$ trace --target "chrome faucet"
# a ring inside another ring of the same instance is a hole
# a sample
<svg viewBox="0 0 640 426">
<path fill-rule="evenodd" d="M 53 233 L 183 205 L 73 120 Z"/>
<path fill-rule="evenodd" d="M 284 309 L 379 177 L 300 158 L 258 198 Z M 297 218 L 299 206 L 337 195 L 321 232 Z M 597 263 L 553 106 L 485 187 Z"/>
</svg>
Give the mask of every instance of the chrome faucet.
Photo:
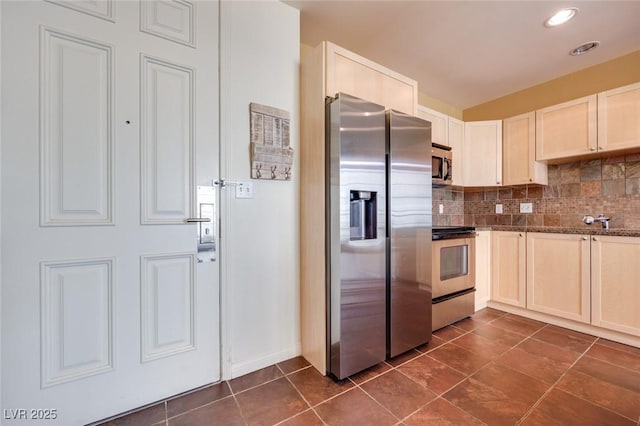
<svg viewBox="0 0 640 426">
<path fill-rule="evenodd" d="M 606 217 L 602 214 L 599 215 L 599 216 L 595 218 L 591 216 L 584 216 L 582 220 L 585 224 L 590 225 L 597 221 L 601 223 L 602 227 L 602 229 L 608 230 L 609 228 L 609 222 L 610 218 Z"/>
</svg>

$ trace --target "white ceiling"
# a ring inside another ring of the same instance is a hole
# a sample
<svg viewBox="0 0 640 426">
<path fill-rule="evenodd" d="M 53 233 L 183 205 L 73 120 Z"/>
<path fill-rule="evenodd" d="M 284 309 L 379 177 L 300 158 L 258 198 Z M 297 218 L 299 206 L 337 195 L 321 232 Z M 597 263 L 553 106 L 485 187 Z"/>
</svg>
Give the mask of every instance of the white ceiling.
<svg viewBox="0 0 640 426">
<path fill-rule="evenodd" d="M 593 65 L 640 50 L 640 1 L 574 1 L 388 1 L 284 0 L 301 11 L 301 42 L 314 47 L 323 40 L 328 40 L 418 81 L 420 92 L 439 99 L 457 108 L 464 109 Z M 546 28 L 542 23 L 557 10 L 568 6 L 579 7 L 579 14 L 562 27 Z M 595 40 L 601 43 L 597 49 L 578 57 L 570 56 L 569 51 L 581 44 Z"/>
</svg>

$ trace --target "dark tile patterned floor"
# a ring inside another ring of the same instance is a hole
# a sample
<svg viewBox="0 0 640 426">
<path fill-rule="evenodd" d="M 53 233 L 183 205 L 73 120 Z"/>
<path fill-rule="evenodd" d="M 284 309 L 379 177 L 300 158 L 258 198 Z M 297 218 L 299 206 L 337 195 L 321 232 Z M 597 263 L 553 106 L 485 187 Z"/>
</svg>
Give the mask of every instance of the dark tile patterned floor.
<svg viewBox="0 0 640 426">
<path fill-rule="evenodd" d="M 321 375 L 302 358 L 298 357 L 232 380 L 218 384 L 160 403 L 145 410 L 107 423 L 111 425 L 286 425 L 560 425 L 623 425 L 640 426 L 640 349 L 624 345 L 491 309 L 483 309 L 470 318 L 435 332 L 432 342 L 349 378 L 339 383 Z"/>
</svg>

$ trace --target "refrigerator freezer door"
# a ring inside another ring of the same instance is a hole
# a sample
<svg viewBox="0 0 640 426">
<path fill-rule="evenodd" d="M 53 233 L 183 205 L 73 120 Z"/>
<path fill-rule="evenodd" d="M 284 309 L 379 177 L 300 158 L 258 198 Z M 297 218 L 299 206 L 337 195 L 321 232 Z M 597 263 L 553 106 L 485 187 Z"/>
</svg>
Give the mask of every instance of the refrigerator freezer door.
<svg viewBox="0 0 640 426">
<path fill-rule="evenodd" d="M 327 106 L 327 205 L 328 209 L 327 232 L 328 321 L 328 373 L 340 380 L 385 360 L 386 353 L 385 260 L 386 221 L 385 212 L 385 114 L 384 107 L 340 93 L 335 100 Z"/>
<path fill-rule="evenodd" d="M 387 197 L 388 205 L 389 253 L 388 276 L 388 356 L 393 357 L 431 340 L 432 320 L 431 304 L 432 294 L 431 272 L 423 269 L 431 267 L 432 188 L 431 181 L 431 122 L 393 111 L 387 111 L 387 140 L 389 155 L 389 168 Z M 417 255 L 418 247 L 425 258 L 419 259 Z"/>
</svg>

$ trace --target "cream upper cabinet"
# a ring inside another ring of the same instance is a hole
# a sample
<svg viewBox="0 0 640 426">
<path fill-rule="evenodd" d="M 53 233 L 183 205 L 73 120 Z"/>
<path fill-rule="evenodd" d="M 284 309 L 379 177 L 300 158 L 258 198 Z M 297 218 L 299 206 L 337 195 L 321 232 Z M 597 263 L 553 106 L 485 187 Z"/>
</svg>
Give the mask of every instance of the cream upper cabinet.
<svg viewBox="0 0 640 426">
<path fill-rule="evenodd" d="M 592 324 L 598 326 L 625 333 L 640 336 L 640 263 L 640 238 L 604 236 L 592 236 L 591 241 L 591 292 Z"/>
<path fill-rule="evenodd" d="M 502 153 L 503 169 L 503 185 L 515 185 L 535 183 L 545 185 L 548 183 L 547 165 L 539 162 L 535 162 L 535 112 L 528 113 L 509 118 L 503 121 L 503 149 Z"/>
<path fill-rule="evenodd" d="M 475 272 L 476 276 L 475 311 L 486 307 L 487 303 L 490 299 L 491 289 L 490 285 L 491 281 L 491 231 L 487 230 L 485 231 L 479 231 L 476 233 L 475 248 Z"/>
<path fill-rule="evenodd" d="M 491 231 L 491 300 L 511 305 L 522 307 L 526 307 L 526 240 L 525 233 L 505 231 Z"/>
<path fill-rule="evenodd" d="M 323 42 L 325 50 L 326 66 L 326 96 L 335 96 L 340 91 L 384 106 L 388 109 L 392 109 L 416 116 L 417 109 L 418 91 L 416 81 L 402 75 L 365 58 L 329 42 Z"/>
<path fill-rule="evenodd" d="M 585 155 L 597 152 L 597 96 L 594 94 L 589 96 L 541 109 L 536 112 L 536 160 L 541 161 L 555 160 Z"/>
<path fill-rule="evenodd" d="M 464 152 L 463 148 L 464 142 L 464 132 L 465 126 L 463 121 L 450 117 L 448 118 L 448 134 L 449 146 L 451 147 L 452 159 L 452 185 L 457 186 L 463 186 L 464 184 L 463 172 L 464 168 Z"/>
<path fill-rule="evenodd" d="M 598 151 L 608 151 L 640 147 L 640 83 L 634 84 L 599 93 L 598 96 Z"/>
<path fill-rule="evenodd" d="M 527 300 L 526 307 L 531 310 L 537 311 L 581 322 L 590 323 L 590 237 L 586 235 L 542 233 L 527 233 Z"/>
<path fill-rule="evenodd" d="M 447 146 L 449 146 L 449 138 L 448 133 L 449 129 L 448 122 L 449 117 L 447 115 L 420 105 L 417 106 L 417 117 L 430 121 L 432 125 L 432 142 Z"/>
<path fill-rule="evenodd" d="M 536 160 L 553 162 L 573 157 L 582 157 L 610 151 L 633 150 L 640 150 L 640 82 L 611 90 L 541 109 L 536 112 Z"/>
<path fill-rule="evenodd" d="M 463 152 L 463 176 L 464 186 L 495 186 L 502 185 L 502 120 L 487 121 L 465 122 Z"/>
<path fill-rule="evenodd" d="M 439 112 L 420 105 L 418 105 L 417 116 L 431 122 L 432 124 L 432 142 L 451 147 L 452 163 L 452 185 L 457 186 L 464 186 L 463 170 L 464 156 L 463 152 L 465 124 L 464 122 Z"/>
</svg>

